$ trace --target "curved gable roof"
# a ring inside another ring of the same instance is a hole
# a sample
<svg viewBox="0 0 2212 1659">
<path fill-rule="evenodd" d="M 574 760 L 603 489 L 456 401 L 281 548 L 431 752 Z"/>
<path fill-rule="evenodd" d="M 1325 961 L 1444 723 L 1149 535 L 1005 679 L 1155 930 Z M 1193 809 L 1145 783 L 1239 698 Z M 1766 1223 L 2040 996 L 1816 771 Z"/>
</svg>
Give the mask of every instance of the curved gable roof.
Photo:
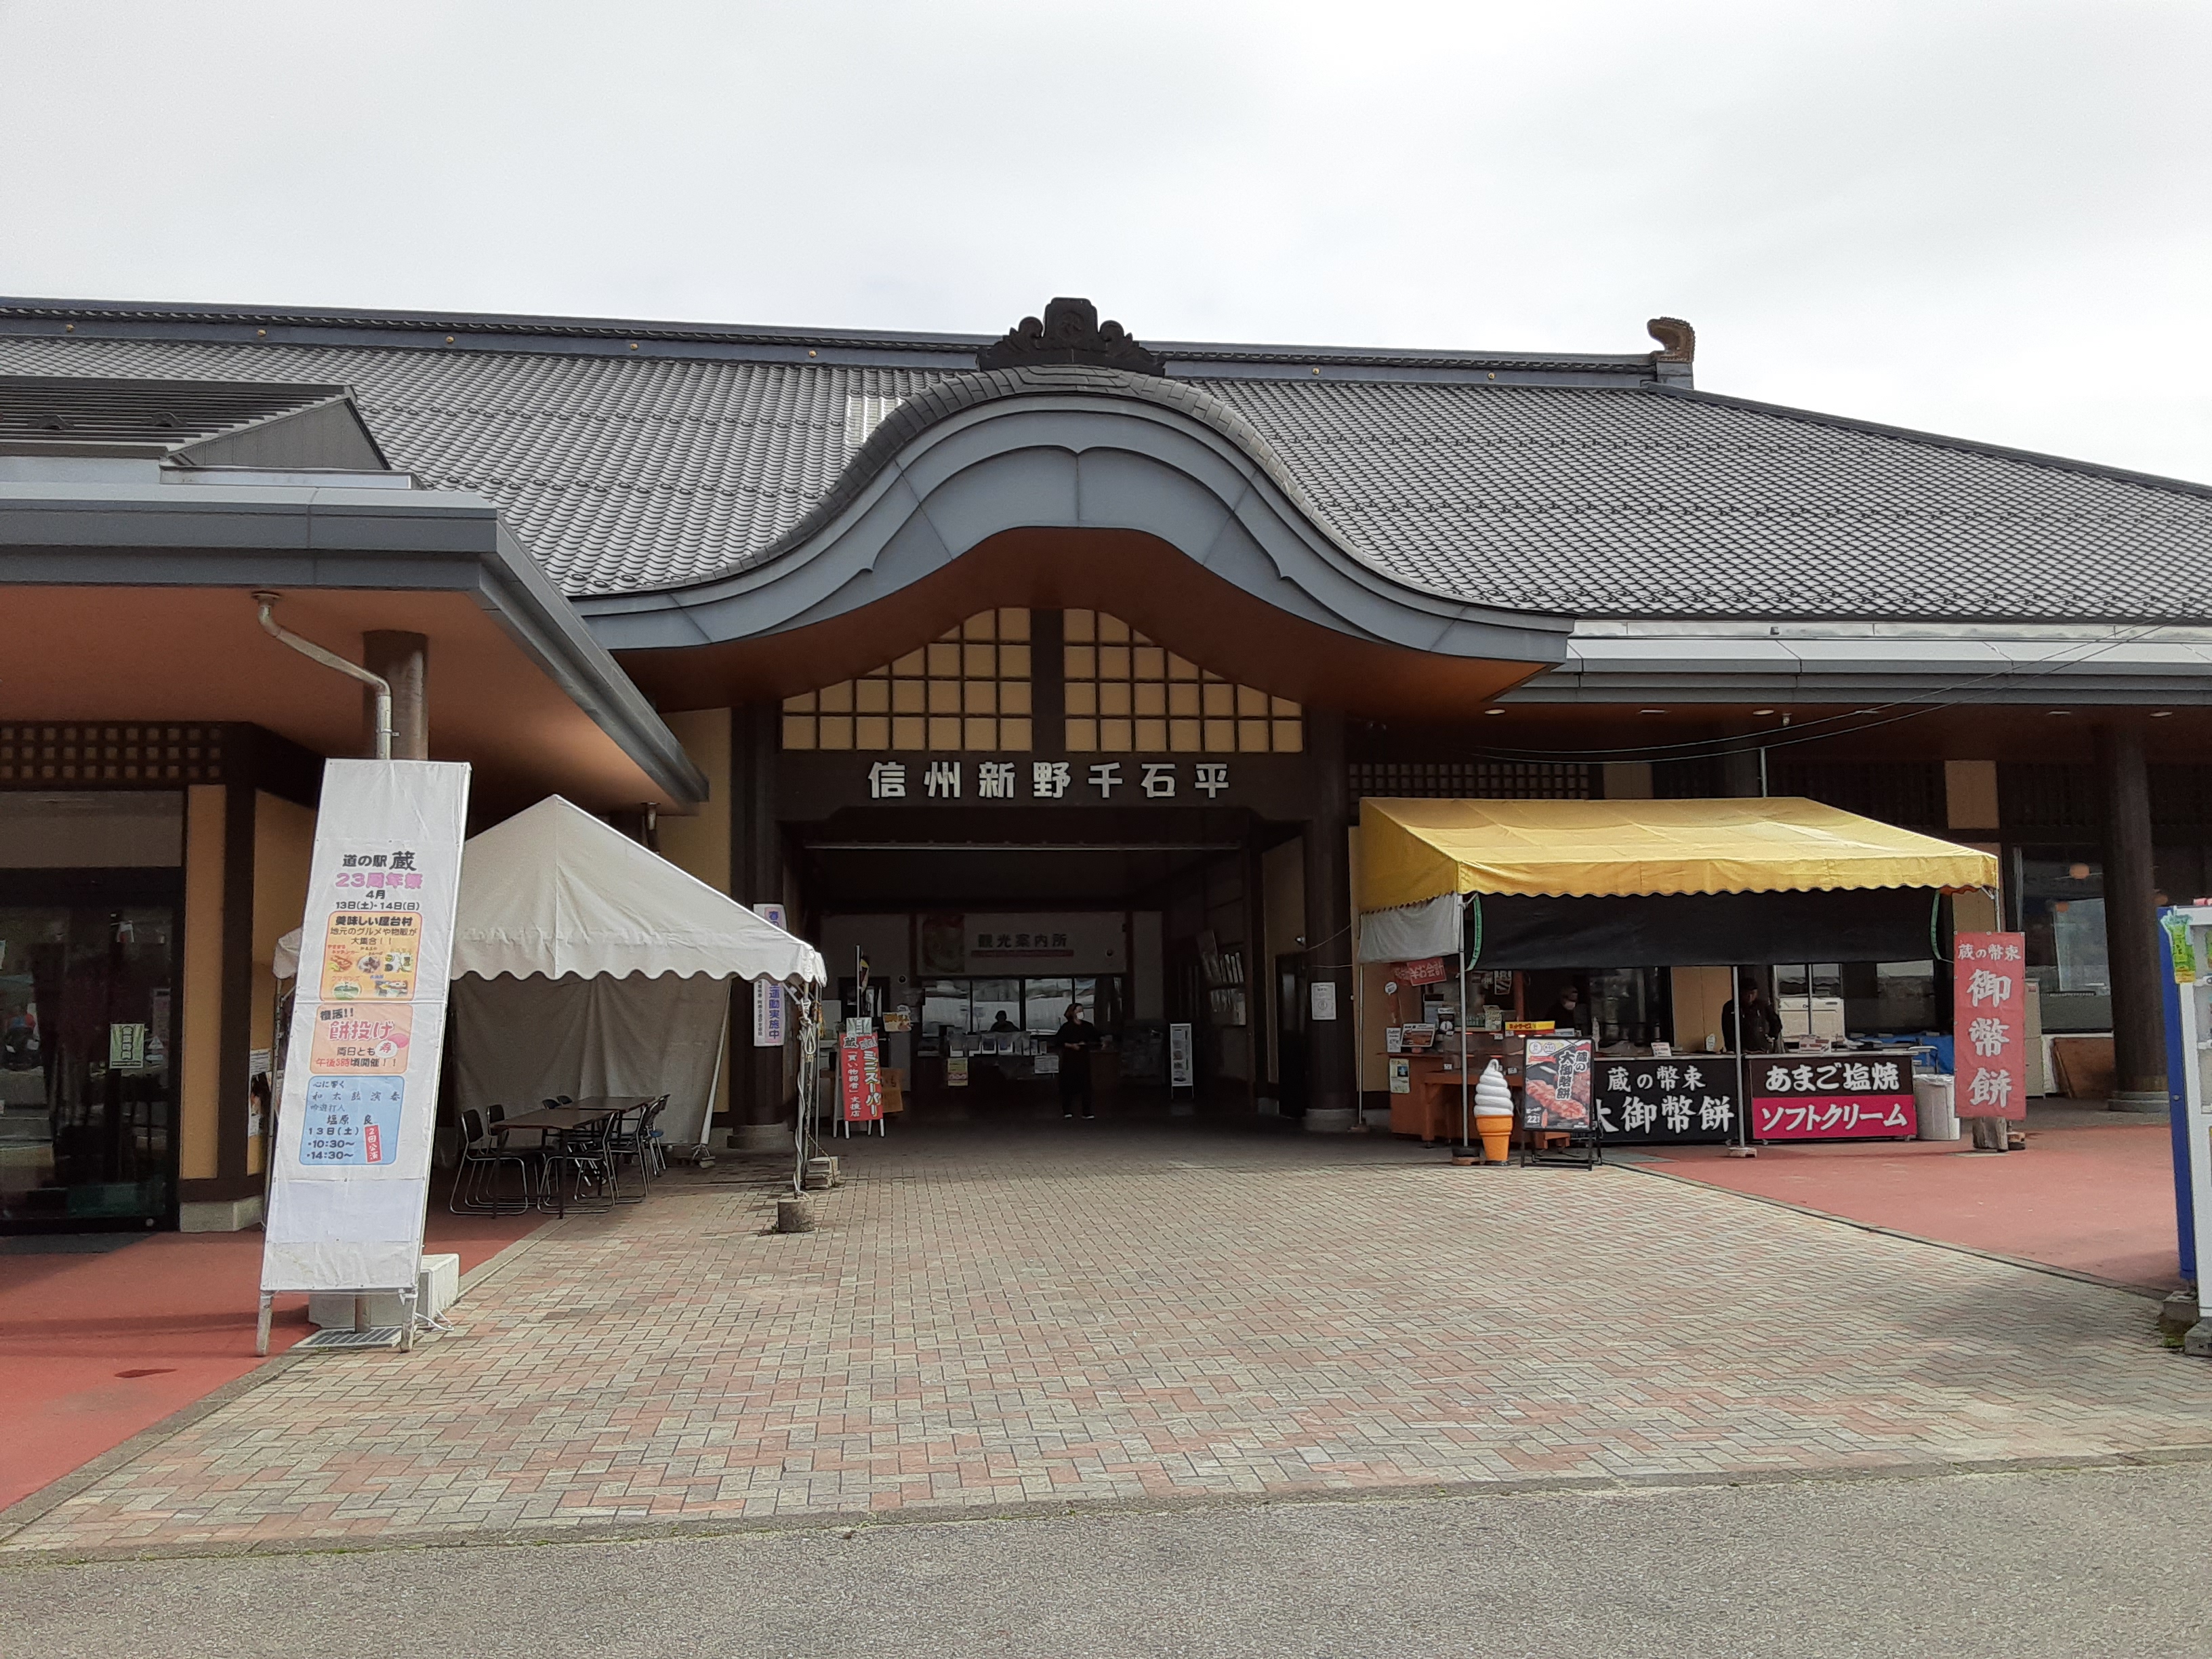
<svg viewBox="0 0 2212 1659">
<path fill-rule="evenodd" d="M 1152 402 L 1236 448 L 1325 545 L 1413 602 L 1577 617 L 2177 622 L 2212 618 L 2212 491 L 2203 487 L 1661 386 L 1648 357 L 1553 359 L 1165 345 L 1171 376 Z M 429 325 L 299 313 L 289 343 L 254 343 L 240 312 L 0 305 L 0 371 L 346 383 L 397 466 L 492 496 L 558 583 L 588 605 L 728 578 L 788 550 L 800 528 L 870 483 L 867 427 L 886 408 L 981 396 L 989 377 L 961 365 L 963 337 L 851 336 L 495 319 L 449 349 Z M 1087 395 L 1132 402 L 1126 391 L 1093 385 Z"/>
</svg>

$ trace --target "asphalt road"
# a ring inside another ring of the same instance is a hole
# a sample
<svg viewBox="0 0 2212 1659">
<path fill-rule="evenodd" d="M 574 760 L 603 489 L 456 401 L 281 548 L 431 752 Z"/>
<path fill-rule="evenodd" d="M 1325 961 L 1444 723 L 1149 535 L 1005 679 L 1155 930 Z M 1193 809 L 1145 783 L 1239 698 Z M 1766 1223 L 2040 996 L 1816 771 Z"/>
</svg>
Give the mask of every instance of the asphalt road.
<svg viewBox="0 0 2212 1659">
<path fill-rule="evenodd" d="M 1644 1656 L 2035 1659 L 2201 1655 L 2212 1650 L 2212 1620 L 2202 1601 L 2212 1555 L 2212 1462 L 2162 1468 L 1534 1496 L 1212 1506 L 1169 1512 L 915 1524 L 630 1542 L 0 1567 L 1 1649 L 46 1659 L 345 1656 L 629 1659 L 632 1656 L 1039 1656 L 1264 1655 L 1274 1659 L 1461 1655 L 1626 1659 Z"/>
</svg>

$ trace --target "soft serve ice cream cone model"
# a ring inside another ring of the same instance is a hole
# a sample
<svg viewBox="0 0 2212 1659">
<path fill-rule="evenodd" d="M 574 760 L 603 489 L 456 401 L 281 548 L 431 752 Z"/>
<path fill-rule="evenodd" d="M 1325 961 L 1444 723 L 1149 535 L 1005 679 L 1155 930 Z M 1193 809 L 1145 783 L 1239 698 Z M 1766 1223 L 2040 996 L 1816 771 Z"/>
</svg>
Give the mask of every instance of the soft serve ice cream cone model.
<svg viewBox="0 0 2212 1659">
<path fill-rule="evenodd" d="M 1515 1110 L 1511 1092 L 1498 1060 L 1492 1058 L 1477 1082 L 1474 1100 L 1474 1124 L 1482 1143 L 1486 1162 L 1502 1164 L 1507 1160 Z"/>
</svg>

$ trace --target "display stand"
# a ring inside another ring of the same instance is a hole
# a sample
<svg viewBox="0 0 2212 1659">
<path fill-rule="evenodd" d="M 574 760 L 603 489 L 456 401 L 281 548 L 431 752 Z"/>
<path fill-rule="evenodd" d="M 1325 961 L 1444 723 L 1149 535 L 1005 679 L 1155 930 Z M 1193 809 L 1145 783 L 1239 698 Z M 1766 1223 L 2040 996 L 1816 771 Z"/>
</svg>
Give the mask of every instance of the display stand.
<svg viewBox="0 0 2212 1659">
<path fill-rule="evenodd" d="M 1592 1077 L 1594 1046 L 1589 1039 L 1530 1037 L 1524 1047 L 1522 1168 L 1544 1165 L 1592 1169 L 1603 1163 L 1603 1126 L 1594 1103 Z M 1540 1143 L 1543 1137 L 1564 1137 L 1564 1149 L 1547 1147 Z"/>
</svg>

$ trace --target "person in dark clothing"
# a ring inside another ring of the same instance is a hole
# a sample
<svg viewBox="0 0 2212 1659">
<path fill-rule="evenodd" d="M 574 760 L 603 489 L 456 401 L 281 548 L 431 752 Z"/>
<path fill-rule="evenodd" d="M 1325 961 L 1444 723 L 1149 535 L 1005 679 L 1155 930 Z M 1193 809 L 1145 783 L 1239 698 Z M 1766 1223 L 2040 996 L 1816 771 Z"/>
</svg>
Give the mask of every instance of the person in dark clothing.
<svg viewBox="0 0 2212 1659">
<path fill-rule="evenodd" d="M 1091 1066 L 1091 1055 L 1099 1038 L 1097 1030 L 1086 1021 L 1080 1006 L 1072 1005 L 1066 1009 L 1063 1024 L 1056 1031 L 1052 1042 L 1060 1056 L 1059 1091 L 1064 1118 L 1074 1118 L 1079 1103 L 1083 1118 L 1093 1118 Z"/>
<path fill-rule="evenodd" d="M 1722 1014 L 1723 1037 L 1729 1053 L 1772 1053 L 1782 1030 L 1780 1018 L 1756 981 L 1746 981 L 1742 987 L 1741 1039 L 1740 1043 L 1738 1006 L 1733 999 L 1724 1005 Z"/>
<path fill-rule="evenodd" d="M 1588 1014 L 1581 1006 L 1579 988 L 1571 983 L 1560 991 L 1546 1017 L 1560 1031 L 1585 1032 L 1589 1028 Z"/>
</svg>

